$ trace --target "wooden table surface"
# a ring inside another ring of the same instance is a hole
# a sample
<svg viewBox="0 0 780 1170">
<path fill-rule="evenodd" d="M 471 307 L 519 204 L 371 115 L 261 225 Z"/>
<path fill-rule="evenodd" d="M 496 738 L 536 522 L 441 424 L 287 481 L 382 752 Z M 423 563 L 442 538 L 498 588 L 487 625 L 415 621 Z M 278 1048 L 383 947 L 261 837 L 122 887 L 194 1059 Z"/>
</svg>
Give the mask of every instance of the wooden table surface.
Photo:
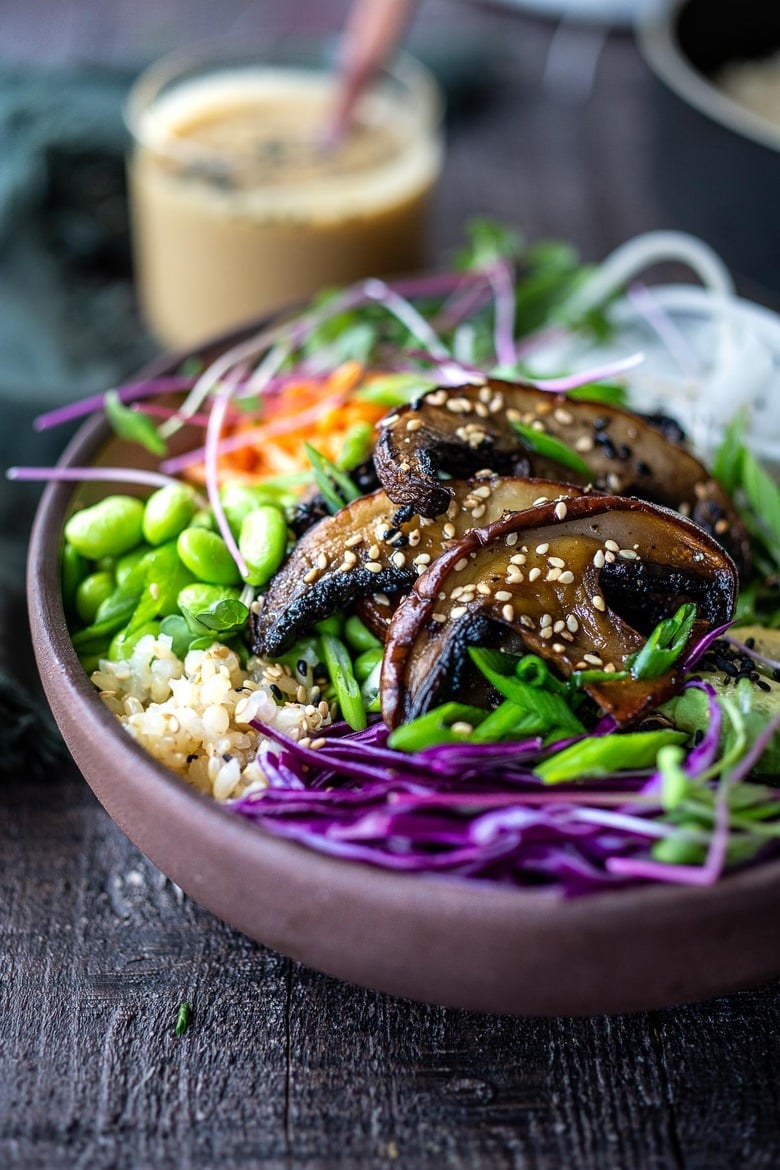
<svg viewBox="0 0 780 1170">
<path fill-rule="evenodd" d="M 778 987 L 765 986 L 698 1005 L 615 1018 L 533 1019 L 481 1016 L 403 1001 L 341 984 L 253 944 L 192 903 L 135 849 L 104 813 L 73 768 L 43 784 L 24 776 L 0 789 L 0 1165 L 9 1168 L 249 1167 L 363 1170 L 392 1165 L 419 1170 L 462 1167 L 612 1170 L 769 1170 L 780 1164 Z M 593 260 L 639 230 L 669 225 L 652 189 L 653 84 L 629 37 L 613 35 L 601 47 L 594 33 L 559 32 L 551 59 L 552 26 L 506 12 L 432 0 L 418 14 L 413 38 L 458 80 L 446 169 L 438 197 L 434 244 L 439 259 L 457 241 L 464 216 L 490 212 L 516 224 L 529 236 L 570 238 Z M 268 23 L 307 19 L 312 27 L 335 27 L 344 3 L 269 4 L 213 3 L 37 0 L 0 9 L 0 52 L 31 62 L 135 60 L 230 26 L 248 39 Z M 186 998 L 194 1007 L 186 1035 L 174 1036 L 177 1007 Z"/>
</svg>

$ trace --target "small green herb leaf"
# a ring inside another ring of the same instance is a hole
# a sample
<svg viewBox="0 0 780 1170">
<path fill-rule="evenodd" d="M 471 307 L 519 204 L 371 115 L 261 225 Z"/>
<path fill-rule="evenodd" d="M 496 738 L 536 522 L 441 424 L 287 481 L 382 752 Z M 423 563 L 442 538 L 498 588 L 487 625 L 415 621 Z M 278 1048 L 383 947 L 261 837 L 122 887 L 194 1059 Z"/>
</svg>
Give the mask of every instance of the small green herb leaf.
<svg viewBox="0 0 780 1170">
<path fill-rule="evenodd" d="M 174 1031 L 177 1036 L 183 1035 L 188 1030 L 192 1012 L 191 1006 L 187 1001 L 183 1001 L 179 1007 Z"/>
<path fill-rule="evenodd" d="M 160 456 L 166 453 L 166 444 L 151 419 L 146 415 L 124 405 L 115 390 L 108 390 L 104 396 L 104 405 L 106 416 L 112 428 L 117 435 L 130 441 L 139 443 L 153 454 Z"/>
<path fill-rule="evenodd" d="M 303 444 L 312 467 L 315 481 L 330 511 L 334 514 L 347 504 L 359 498 L 361 494 L 347 474 L 308 443 Z"/>
</svg>

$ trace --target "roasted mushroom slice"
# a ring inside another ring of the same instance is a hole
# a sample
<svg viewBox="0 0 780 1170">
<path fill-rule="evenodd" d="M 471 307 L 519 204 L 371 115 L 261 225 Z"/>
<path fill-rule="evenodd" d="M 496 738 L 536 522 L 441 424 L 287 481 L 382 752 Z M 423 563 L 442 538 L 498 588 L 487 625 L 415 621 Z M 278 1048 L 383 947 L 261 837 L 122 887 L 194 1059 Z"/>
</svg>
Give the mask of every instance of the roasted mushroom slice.
<svg viewBox="0 0 780 1170">
<path fill-rule="evenodd" d="M 435 517 L 447 509 L 451 492 L 437 477 L 438 470 L 462 477 L 485 465 L 499 473 L 562 478 L 577 483 L 591 482 L 595 488 L 617 495 L 634 496 L 667 506 L 691 518 L 726 547 L 742 570 L 750 561 L 749 536 L 727 495 L 691 453 L 638 415 L 602 404 L 572 400 L 521 384 L 492 380 L 481 386 L 438 388 L 381 420 L 374 458 L 380 482 L 394 503 L 412 505 L 423 516 Z M 567 464 L 557 462 L 545 436 L 564 443 L 571 454 Z M 521 437 L 515 423 L 532 432 Z"/>
<path fill-rule="evenodd" d="M 377 605 L 387 609 L 387 622 L 393 610 L 383 604 L 388 597 L 409 590 L 416 579 L 441 552 L 475 526 L 490 523 L 508 512 L 581 494 L 582 489 L 556 482 L 498 477 L 488 473 L 466 481 L 452 481 L 447 511 L 437 521 L 416 516 L 403 519 L 383 490 L 363 497 L 318 523 L 304 535 L 273 580 L 258 613 L 253 618 L 252 634 L 255 653 L 279 655 L 302 633 L 319 620 L 362 597 L 377 598 Z"/>
<path fill-rule="evenodd" d="M 634 499 L 593 495 L 548 504 L 502 518 L 485 528 L 474 530 L 441 555 L 421 577 L 395 613 L 387 637 L 381 684 L 383 717 L 390 728 L 416 716 L 446 698 L 447 682 L 458 677 L 464 646 L 474 642 L 469 629 L 487 618 L 519 636 L 527 650 L 547 658 L 566 678 L 578 670 L 625 671 L 627 657 L 640 649 L 655 624 L 689 600 L 698 606 L 690 645 L 707 630 L 732 619 L 737 591 L 736 567 L 720 546 L 695 525 L 671 511 Z M 680 679 L 672 669 L 654 680 L 591 681 L 586 688 L 599 705 L 622 723 L 639 718 L 674 691 Z"/>
</svg>

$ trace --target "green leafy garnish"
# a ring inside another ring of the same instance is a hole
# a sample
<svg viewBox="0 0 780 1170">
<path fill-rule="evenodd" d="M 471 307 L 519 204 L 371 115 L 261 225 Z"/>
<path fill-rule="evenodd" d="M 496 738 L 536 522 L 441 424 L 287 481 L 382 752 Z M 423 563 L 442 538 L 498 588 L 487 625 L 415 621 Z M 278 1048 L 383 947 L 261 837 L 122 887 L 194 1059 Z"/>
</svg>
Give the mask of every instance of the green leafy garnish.
<svg viewBox="0 0 780 1170">
<path fill-rule="evenodd" d="M 195 611 L 181 604 L 182 613 L 193 637 L 209 637 L 209 644 L 215 639 L 223 641 L 230 635 L 239 633 L 245 626 L 249 616 L 249 608 L 239 600 L 234 598 L 225 598 L 214 603 L 204 610 Z"/>
<path fill-rule="evenodd" d="M 517 708 L 516 716 L 521 725 L 522 733 L 528 735 L 546 735 L 554 730 L 571 735 L 585 734 L 585 728 L 571 709 L 563 695 L 503 673 L 498 668 L 492 652 L 480 648 L 470 647 L 469 653 L 472 660 L 481 672 L 496 689 Z M 482 739 L 485 733 L 485 724 L 483 724 L 478 738 Z"/>
<path fill-rule="evenodd" d="M 191 1006 L 187 1001 L 183 1001 L 179 1007 L 174 1031 L 176 1036 L 181 1036 L 187 1031 L 191 1017 Z"/>
<path fill-rule="evenodd" d="M 517 421 L 512 421 L 511 425 L 527 449 L 541 456 L 552 460 L 587 477 L 591 476 L 591 470 L 578 453 L 566 443 L 554 436 Z"/>
<path fill-rule="evenodd" d="M 523 253 L 523 240 L 521 235 L 516 229 L 488 217 L 473 217 L 467 221 L 464 231 L 468 243 L 456 254 L 455 267 L 462 270 L 480 269 L 488 267 L 501 259 L 517 260 Z"/>
<path fill-rule="evenodd" d="M 361 493 L 347 474 L 309 443 L 304 443 L 304 447 L 312 467 L 315 482 L 327 505 L 330 512 L 334 514 L 347 504 L 359 498 Z"/>
<path fill-rule="evenodd" d="M 370 382 L 356 391 L 356 396 L 365 401 L 390 408 L 405 404 L 433 389 L 437 383 L 432 379 L 426 379 L 423 374 L 397 373 L 372 378 Z"/>
<path fill-rule="evenodd" d="M 689 602 L 683 604 L 672 617 L 662 620 L 651 633 L 641 650 L 627 657 L 626 663 L 633 678 L 637 680 L 655 679 L 664 674 L 680 656 L 688 641 L 696 619 L 697 610 L 695 604 Z"/>
<path fill-rule="evenodd" d="M 160 456 L 166 454 L 166 444 L 153 422 L 148 416 L 123 404 L 116 390 L 108 390 L 104 396 L 105 414 L 113 430 L 118 436 L 141 445 L 153 454 Z"/>
<path fill-rule="evenodd" d="M 364 463 L 368 458 L 373 448 L 374 438 L 374 428 L 368 422 L 357 422 L 348 428 L 343 438 L 342 447 L 337 460 L 337 465 L 341 470 L 348 471 Z"/>
</svg>

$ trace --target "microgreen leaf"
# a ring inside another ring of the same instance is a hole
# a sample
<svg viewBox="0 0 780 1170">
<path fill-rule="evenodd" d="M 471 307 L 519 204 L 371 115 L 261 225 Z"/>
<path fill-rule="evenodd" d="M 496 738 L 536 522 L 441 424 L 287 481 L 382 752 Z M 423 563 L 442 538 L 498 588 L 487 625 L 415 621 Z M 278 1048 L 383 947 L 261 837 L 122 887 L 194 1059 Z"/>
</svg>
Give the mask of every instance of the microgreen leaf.
<svg viewBox="0 0 780 1170">
<path fill-rule="evenodd" d="M 184 1034 L 188 1028 L 191 1016 L 191 1006 L 186 1000 L 179 1005 L 175 1027 L 175 1035 L 180 1036 Z"/>
<path fill-rule="evenodd" d="M 467 244 L 458 254 L 455 261 L 456 268 L 463 270 L 486 268 L 502 259 L 518 259 L 523 250 L 523 238 L 517 230 L 505 224 L 487 217 L 473 217 L 466 222 L 465 229 Z"/>
<path fill-rule="evenodd" d="M 109 389 L 104 396 L 105 414 L 113 430 L 118 436 L 140 444 L 153 454 L 160 456 L 166 454 L 166 444 L 149 416 L 127 406 L 122 402 L 117 391 Z"/>
<path fill-rule="evenodd" d="M 347 504 L 359 498 L 361 494 L 347 474 L 308 443 L 303 444 L 312 467 L 315 481 L 330 511 L 334 514 Z"/>
<path fill-rule="evenodd" d="M 221 633 L 234 632 L 243 628 L 249 616 L 249 608 L 240 601 L 229 597 L 219 602 L 208 610 L 195 615 L 198 622 L 208 630 Z"/>
<path fill-rule="evenodd" d="M 511 426 L 520 438 L 524 446 L 531 451 L 541 456 L 552 460 L 587 477 L 591 477 L 591 470 L 578 453 L 557 437 L 534 429 L 530 426 L 513 420 Z"/>
<path fill-rule="evenodd" d="M 695 622 L 697 610 L 695 604 L 689 602 L 683 604 L 672 617 L 662 620 L 651 633 L 641 650 L 627 657 L 626 663 L 634 679 L 654 679 L 659 677 L 671 668 L 686 646 Z"/>
</svg>

